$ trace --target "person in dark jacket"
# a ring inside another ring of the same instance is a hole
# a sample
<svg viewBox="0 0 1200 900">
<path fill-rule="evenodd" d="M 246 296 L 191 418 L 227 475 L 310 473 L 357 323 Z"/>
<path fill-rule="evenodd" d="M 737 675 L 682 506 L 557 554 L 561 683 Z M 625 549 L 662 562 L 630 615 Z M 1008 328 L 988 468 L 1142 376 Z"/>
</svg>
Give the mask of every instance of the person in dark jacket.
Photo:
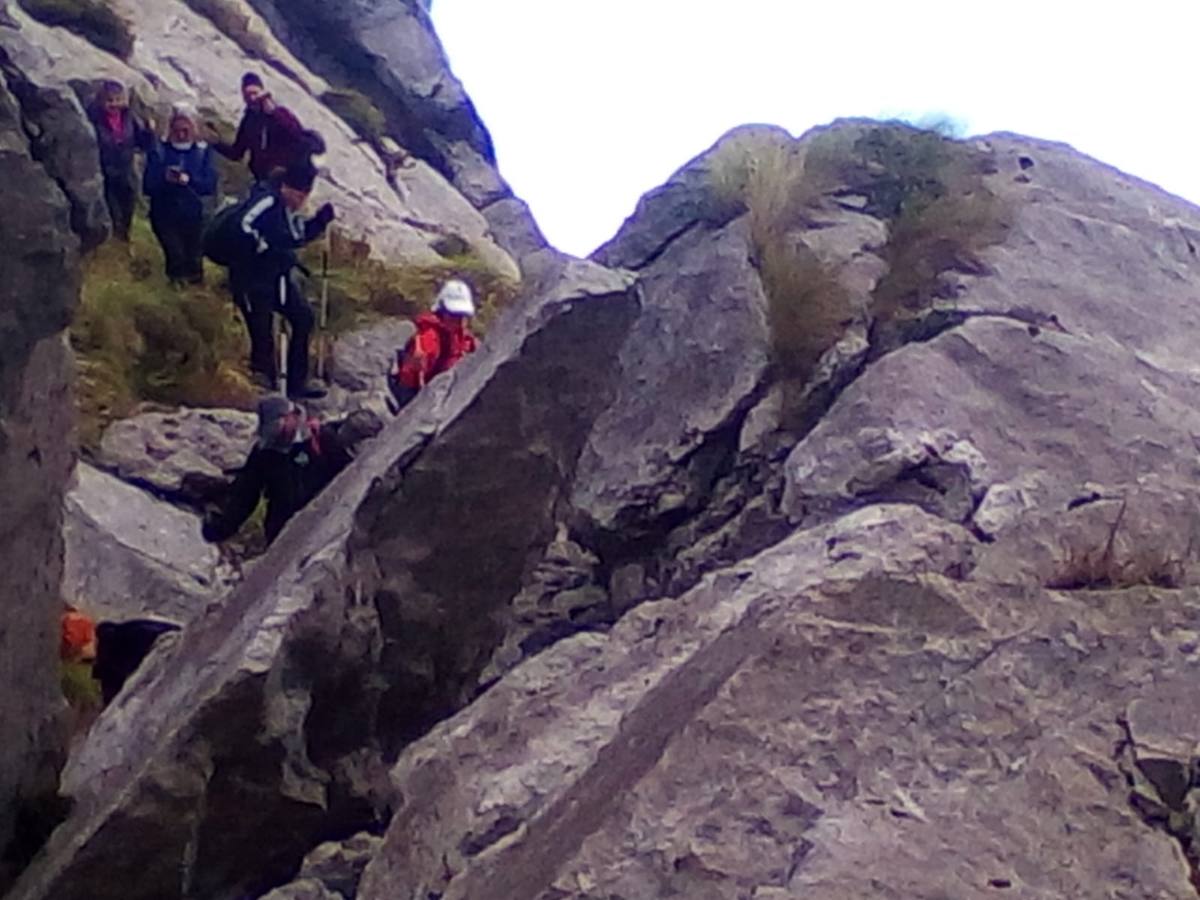
<svg viewBox="0 0 1200 900">
<path fill-rule="evenodd" d="M 89 115 L 97 135 L 101 170 L 104 178 L 106 200 L 112 221 L 114 237 L 128 243 L 137 194 L 134 167 L 135 155 L 138 150 L 148 153 L 154 144 L 154 136 L 148 123 L 140 122 L 129 108 L 127 92 L 119 82 L 105 80 L 90 108 Z"/>
<path fill-rule="evenodd" d="M 236 303 L 243 312 L 251 341 L 250 366 L 263 388 L 274 389 L 277 381 L 274 335 L 272 331 L 272 316 L 278 311 L 292 326 L 287 363 L 287 395 L 295 399 L 309 399 L 324 396 L 324 387 L 308 380 L 310 336 L 315 323 L 314 313 L 295 276 L 297 249 L 319 237 L 334 218 L 333 207 L 326 202 L 310 220 L 300 215 L 314 184 L 316 172 L 309 162 L 291 166 L 278 181 L 269 182 L 254 194 L 242 219 L 241 228 L 255 248 L 255 253 L 229 265 L 230 286 Z"/>
<path fill-rule="evenodd" d="M 197 285 L 203 281 L 202 250 L 206 210 L 205 199 L 214 195 L 217 185 L 217 175 L 213 165 L 211 149 L 206 143 L 196 140 L 195 116 L 186 107 L 176 107 L 170 120 L 167 142 L 158 142 L 148 156 L 142 187 L 150 202 L 150 223 L 165 255 L 167 278 L 174 283 L 190 282 Z"/>
<path fill-rule="evenodd" d="M 215 139 L 214 149 L 228 159 L 239 162 L 249 152 L 249 167 L 254 178 L 260 182 L 266 181 L 278 171 L 307 160 L 320 149 L 314 146 L 311 135 L 290 110 L 277 104 L 257 74 L 250 72 L 242 77 L 242 92 L 246 109 L 232 145 Z"/>
<path fill-rule="evenodd" d="M 370 410 L 359 410 L 338 421 L 322 425 L 313 420 L 306 420 L 302 409 L 281 396 L 270 395 L 260 400 L 258 408 L 258 438 L 245 463 L 238 472 L 220 509 L 206 517 L 201 531 L 205 539 L 214 542 L 224 541 L 235 535 L 265 494 L 267 502 L 265 536 L 268 544 L 274 541 L 288 520 L 308 503 L 352 461 L 360 444 L 379 433 L 383 423 Z"/>
</svg>

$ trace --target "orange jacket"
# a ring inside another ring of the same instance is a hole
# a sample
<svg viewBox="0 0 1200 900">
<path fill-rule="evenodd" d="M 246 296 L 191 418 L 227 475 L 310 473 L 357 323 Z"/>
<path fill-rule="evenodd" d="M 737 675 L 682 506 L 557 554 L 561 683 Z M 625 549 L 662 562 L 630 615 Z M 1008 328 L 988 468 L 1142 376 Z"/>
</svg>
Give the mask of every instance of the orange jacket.
<svg viewBox="0 0 1200 900">
<path fill-rule="evenodd" d="M 399 356 L 397 378 L 401 385 L 413 389 L 420 389 L 433 377 L 452 368 L 467 354 L 477 350 L 477 341 L 468 329 L 466 318 L 427 312 L 419 315 L 415 320 L 417 330 Z"/>
<path fill-rule="evenodd" d="M 67 607 L 62 616 L 61 622 L 60 659 L 68 662 L 93 661 L 96 655 L 96 630 L 94 622 L 87 616 L 72 607 Z"/>
</svg>

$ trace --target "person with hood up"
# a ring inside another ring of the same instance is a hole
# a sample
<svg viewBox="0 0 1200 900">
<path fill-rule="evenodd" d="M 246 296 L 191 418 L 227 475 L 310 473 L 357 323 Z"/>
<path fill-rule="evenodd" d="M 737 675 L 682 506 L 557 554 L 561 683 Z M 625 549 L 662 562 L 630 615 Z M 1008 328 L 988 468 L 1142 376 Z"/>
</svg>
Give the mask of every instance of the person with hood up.
<svg viewBox="0 0 1200 900">
<path fill-rule="evenodd" d="M 245 318 L 251 341 L 250 366 L 263 388 L 274 389 L 278 379 L 272 317 L 278 311 L 292 326 L 287 363 L 287 395 L 294 399 L 317 399 L 326 393 L 320 383 L 308 381 L 310 340 L 315 321 L 314 313 L 295 276 L 298 263 L 296 251 L 322 234 L 335 217 L 332 205 L 325 203 L 311 219 L 304 219 L 302 212 L 314 185 L 317 172 L 309 162 L 292 165 L 277 181 L 273 180 L 250 196 L 239 229 L 252 251 L 229 266 L 230 288 Z"/>
<path fill-rule="evenodd" d="M 114 238 L 129 243 L 131 225 L 137 197 L 134 164 L 137 151 L 151 152 L 155 141 L 150 124 L 139 121 L 130 108 L 127 93 L 123 85 L 115 81 L 104 81 L 89 110 L 89 116 L 97 135 L 101 171 L 104 179 L 105 197 L 112 221 Z"/>
<path fill-rule="evenodd" d="M 274 541 L 288 520 L 309 502 L 353 460 L 361 443 L 379 433 L 383 425 L 375 413 L 364 409 L 355 411 L 343 419 L 322 425 L 306 417 L 302 408 L 279 395 L 270 395 L 261 399 L 258 406 L 258 438 L 245 463 L 238 472 L 220 509 L 206 517 L 202 529 L 204 539 L 218 543 L 232 537 L 256 508 L 265 493 L 267 502 L 265 533 L 268 544 Z"/>
<path fill-rule="evenodd" d="M 446 282 L 439 292 L 432 311 L 419 314 L 414 321 L 416 331 L 403 350 L 398 353 L 395 367 L 388 377 L 388 385 L 394 400 L 392 411 L 397 412 L 413 399 L 429 380 L 455 366 L 463 357 L 477 349 L 477 341 L 469 328 L 469 321 L 476 311 L 470 287 L 461 280 L 451 279 Z"/>
<path fill-rule="evenodd" d="M 202 251 L 206 210 L 205 201 L 216 192 L 217 176 L 213 163 L 211 149 L 206 143 L 197 140 L 195 116 L 187 107 L 177 106 L 172 113 L 166 142 L 158 142 L 148 156 L 142 187 L 150 202 L 150 224 L 164 252 L 167 278 L 172 282 L 198 284 L 203 281 Z"/>
<path fill-rule="evenodd" d="M 279 105 L 265 88 L 262 80 L 256 73 L 247 72 L 241 82 L 245 111 L 232 144 L 221 142 L 210 124 L 214 139 L 214 150 L 237 163 L 249 152 L 249 167 L 254 178 L 259 182 L 264 182 L 279 171 L 310 159 L 313 154 L 324 149 L 315 145 L 312 132 L 306 131 L 295 115 L 288 109 Z"/>
</svg>

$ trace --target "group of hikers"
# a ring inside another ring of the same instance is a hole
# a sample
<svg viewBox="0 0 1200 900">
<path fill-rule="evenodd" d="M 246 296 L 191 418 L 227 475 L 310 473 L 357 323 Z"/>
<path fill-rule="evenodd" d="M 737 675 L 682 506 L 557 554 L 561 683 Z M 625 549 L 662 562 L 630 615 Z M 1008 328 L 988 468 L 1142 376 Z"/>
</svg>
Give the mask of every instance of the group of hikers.
<svg viewBox="0 0 1200 900">
<path fill-rule="evenodd" d="M 229 292 L 249 331 L 251 375 L 259 389 L 257 440 L 220 501 L 203 520 L 204 539 L 217 543 L 233 537 L 262 501 L 266 500 L 265 538 L 272 543 L 289 520 L 350 463 L 362 442 L 378 434 L 383 422 L 370 410 L 359 410 L 335 422 L 322 423 L 307 414 L 300 401 L 320 399 L 327 391 L 322 383 L 309 378 L 309 357 L 315 314 L 303 290 L 298 251 L 324 234 L 336 217 L 329 202 L 307 217 L 304 211 L 320 173 L 313 158 L 324 151 L 324 141 L 270 95 L 258 74 L 246 73 L 240 83 L 245 110 L 232 143 L 222 142 L 212 125 L 204 126 L 211 143 L 201 139 L 197 112 L 184 104 L 172 108 L 164 137 L 132 111 L 124 85 L 104 81 L 90 109 L 115 239 L 128 243 L 138 198 L 136 156 L 146 157 L 140 184 L 149 204 L 149 223 L 164 253 L 167 280 L 176 285 L 203 283 L 205 258 L 227 269 Z M 389 411 L 397 414 L 435 376 L 448 370 L 478 347 L 468 323 L 477 311 L 469 285 L 453 277 L 443 284 L 430 311 L 416 316 L 414 335 L 399 351 L 387 375 Z M 88 617 L 70 606 L 63 617 L 63 659 L 94 666 L 107 704 L 168 625 L 152 620 L 100 624 L 94 635 L 79 623 Z M 237 162 L 246 159 L 253 182 L 247 195 L 213 213 L 219 185 L 213 152 Z M 290 328 L 284 393 L 279 394 L 274 316 L 281 315 Z"/>
</svg>

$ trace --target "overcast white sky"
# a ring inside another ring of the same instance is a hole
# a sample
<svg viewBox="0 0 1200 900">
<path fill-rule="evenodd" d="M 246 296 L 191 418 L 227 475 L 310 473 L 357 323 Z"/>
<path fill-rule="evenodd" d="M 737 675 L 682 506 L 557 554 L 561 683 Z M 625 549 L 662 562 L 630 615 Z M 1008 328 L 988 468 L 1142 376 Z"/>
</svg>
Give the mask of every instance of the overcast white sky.
<svg viewBox="0 0 1200 900">
<path fill-rule="evenodd" d="M 1199 0 L 1147 0 L 1108 4 L 1070 0 L 1010 0 L 1004 3 L 955 0 L 433 0 L 434 20 L 454 67 L 494 137 L 502 173 L 530 205 L 552 244 L 584 256 L 612 235 L 642 195 L 732 127 L 749 122 L 773 122 L 797 133 L 840 116 L 950 115 L 974 134 L 1004 129 L 1062 141 L 1194 201 L 1200 201 L 1200 8 Z"/>
</svg>

